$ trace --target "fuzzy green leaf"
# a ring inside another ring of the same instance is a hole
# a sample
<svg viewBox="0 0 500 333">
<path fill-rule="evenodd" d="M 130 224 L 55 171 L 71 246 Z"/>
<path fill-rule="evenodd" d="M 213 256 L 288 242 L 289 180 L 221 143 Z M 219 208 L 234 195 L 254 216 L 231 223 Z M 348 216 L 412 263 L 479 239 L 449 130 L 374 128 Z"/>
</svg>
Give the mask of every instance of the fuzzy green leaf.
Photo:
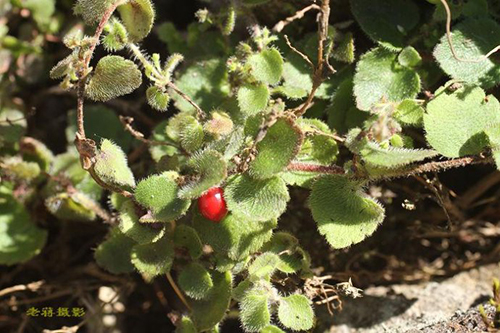
<svg viewBox="0 0 500 333">
<path fill-rule="evenodd" d="M 32 222 L 28 213 L 22 204 L 18 202 L 9 194 L 5 194 L 3 190 L 6 192 L 12 192 L 8 190 L 2 184 L 0 187 L 0 265 L 13 265 L 27 261 L 33 257 L 40 253 L 46 242 L 48 234 L 46 230 L 41 229 Z"/>
<path fill-rule="evenodd" d="M 264 290 L 256 288 L 247 292 L 240 303 L 240 318 L 245 331 L 250 332 L 259 332 L 263 328 L 270 324 L 271 315 L 269 307 L 269 294 Z"/>
<path fill-rule="evenodd" d="M 31 181 L 39 176 L 41 172 L 40 166 L 37 163 L 24 161 L 20 156 L 13 156 L 9 157 L 0 159 L 2 166 L 2 170 L 7 176 L 15 178 L 21 180 Z"/>
<path fill-rule="evenodd" d="M 102 58 L 97 65 L 93 75 L 90 80 L 85 90 L 88 97 L 95 101 L 100 101 L 105 102 L 120 96 L 129 94 L 139 87 L 142 82 L 142 74 L 135 63 L 120 56 L 113 55 Z"/>
<path fill-rule="evenodd" d="M 254 54 L 249 57 L 248 62 L 252 69 L 252 75 L 258 80 L 271 85 L 277 84 L 280 80 L 283 72 L 283 59 L 281 55 L 277 49 L 273 48 L 269 48 L 262 51 L 258 53 Z"/>
<path fill-rule="evenodd" d="M 102 40 L 103 46 L 108 52 L 112 52 L 122 50 L 126 45 L 129 41 L 127 31 L 123 24 L 116 18 L 112 18 L 108 23 L 104 29 L 105 35 Z"/>
<path fill-rule="evenodd" d="M 136 245 L 132 248 L 131 261 L 137 270 L 144 276 L 146 280 L 150 280 L 156 276 L 162 274 L 169 272 L 174 258 L 174 251 L 173 244 L 167 235 L 153 243 Z"/>
<path fill-rule="evenodd" d="M 161 174 L 151 176 L 139 182 L 135 191 L 135 197 L 138 203 L 139 203 L 146 208 L 151 210 L 156 218 L 162 221 L 168 222 L 176 219 L 185 214 L 189 207 L 191 202 L 187 200 L 178 199 L 178 186 L 175 181 L 178 176 L 176 172 L 165 172 Z"/>
<path fill-rule="evenodd" d="M 152 86 L 147 89 L 146 93 L 148 104 L 154 109 L 160 111 L 166 111 L 168 108 L 170 100 L 170 95 L 169 97 L 168 93 L 164 92 L 159 88 L 155 86 Z"/>
<path fill-rule="evenodd" d="M 77 0 L 75 8 L 75 13 L 81 15 L 86 23 L 89 25 L 92 25 L 100 20 L 105 12 L 114 4 L 118 3 L 121 0 Z"/>
<path fill-rule="evenodd" d="M 355 48 L 353 35 L 349 32 L 341 36 L 340 42 L 334 46 L 332 53 L 333 58 L 339 61 L 351 64 L 355 61 Z"/>
<path fill-rule="evenodd" d="M 278 310 L 278 317 L 280 321 L 285 327 L 298 331 L 311 329 L 314 323 L 314 313 L 308 298 L 303 295 L 292 295 L 287 297 L 284 297 L 280 300 Z"/>
<path fill-rule="evenodd" d="M 268 251 L 279 255 L 279 261 L 275 268 L 284 273 L 289 274 L 295 273 L 302 269 L 308 269 L 310 265 L 310 257 L 298 244 L 298 240 L 291 234 L 284 232 L 277 232 L 273 234 L 272 239 L 261 248 L 260 252 Z"/>
<path fill-rule="evenodd" d="M 381 101 L 390 102 L 398 102 L 416 97 L 420 90 L 420 78 L 415 70 L 399 65 L 396 54 L 388 50 L 379 47 L 363 55 L 357 65 L 356 73 L 354 77 L 354 94 L 356 98 L 357 107 L 361 110 L 367 111 L 375 104 Z"/>
<path fill-rule="evenodd" d="M 500 102 L 493 96 L 486 96 L 484 91 L 480 87 L 463 86 L 453 92 L 445 87 L 439 89 L 436 93 L 436 98 L 429 102 L 427 106 L 427 112 L 424 116 L 424 126 L 429 144 L 441 154 L 447 157 L 457 157 L 478 154 L 487 144 L 487 139 L 484 133 L 487 127 L 500 122 Z"/>
<path fill-rule="evenodd" d="M 268 325 L 270 326 L 267 326 L 260 331 L 260 333 L 286 333 L 278 327 L 273 325 Z"/>
<path fill-rule="evenodd" d="M 130 42 L 135 43 L 139 42 L 149 34 L 153 26 L 155 18 L 155 12 L 151 0 L 129 0 L 127 3 L 118 7 L 119 13 L 128 33 Z"/>
<path fill-rule="evenodd" d="M 244 217 L 248 219 L 259 221 L 267 221 L 271 219 L 277 218 L 285 211 L 287 201 L 290 199 L 286 185 L 281 178 L 275 177 L 263 180 L 257 180 L 245 175 L 235 175 L 228 178 L 224 193 L 228 208 L 233 214 Z"/>
<path fill-rule="evenodd" d="M 221 154 L 213 150 L 206 150 L 193 156 L 189 161 L 189 165 L 195 170 L 199 177 L 198 179 L 182 187 L 179 193 L 179 197 L 183 199 L 194 199 L 199 197 L 210 188 L 218 184 L 224 180 L 227 174 L 227 165 Z"/>
<path fill-rule="evenodd" d="M 103 268 L 114 274 L 128 273 L 133 271 L 134 267 L 131 262 L 131 254 L 132 248 L 136 243 L 131 239 L 124 235 L 119 231 L 115 229 L 112 229 L 107 240 L 106 240 L 98 246 L 94 254 L 97 264 Z"/>
<path fill-rule="evenodd" d="M 280 118 L 268 130 L 264 138 L 256 145 L 257 153 L 255 159 L 249 164 L 249 173 L 254 177 L 260 179 L 270 178 L 284 170 L 290 162 L 297 154 L 303 141 L 303 135 L 299 127 L 295 125 L 291 119 L 284 118 Z"/>
<path fill-rule="evenodd" d="M 414 100 L 408 99 L 400 103 L 394 113 L 393 116 L 396 120 L 404 125 L 419 127 L 423 126 L 423 118 L 425 111 L 423 107 L 418 103 Z"/>
<path fill-rule="evenodd" d="M 261 246 L 271 238 L 272 234 L 272 230 L 276 227 L 277 221 L 259 222 L 238 217 L 232 214 L 228 214 L 221 222 L 215 223 L 205 218 L 196 212 L 193 222 L 193 226 L 198 233 L 203 243 L 208 244 L 214 249 L 215 253 L 227 256 L 234 260 L 242 259 L 250 254 L 259 250 Z"/>
<path fill-rule="evenodd" d="M 100 148 L 95 157 L 96 160 L 94 166 L 94 170 L 99 178 L 107 184 L 113 187 L 128 190 L 135 187 L 135 179 L 133 174 L 128 165 L 125 153 L 121 149 L 121 148 L 110 140 L 106 139 L 102 140 Z"/>
<path fill-rule="evenodd" d="M 391 147 L 383 148 L 376 142 L 370 141 L 365 137 L 359 139 L 357 138 L 361 130 L 359 129 L 352 129 L 349 133 L 348 137 L 346 141 L 346 145 L 353 153 L 361 155 L 364 161 L 372 166 L 390 168 L 395 168 L 423 160 L 438 155 L 437 151 L 425 149 L 410 149 Z"/>
<path fill-rule="evenodd" d="M 398 61 L 401 66 L 408 67 L 415 67 L 419 65 L 422 61 L 422 59 L 420 55 L 416 49 L 411 46 L 408 46 L 403 49 L 398 56 Z"/>
<path fill-rule="evenodd" d="M 190 297 L 198 300 L 207 298 L 212 290 L 214 285 L 210 274 L 201 264 L 193 262 L 195 263 L 191 263 L 182 269 L 179 275 L 178 280 L 179 285 L 186 294 Z"/>
<path fill-rule="evenodd" d="M 302 162 L 313 162 L 328 165 L 335 161 L 338 153 L 338 146 L 336 140 L 331 135 L 333 134 L 327 125 L 318 119 L 298 118 L 297 123 L 306 137 L 306 138 L 296 159 Z"/>
<path fill-rule="evenodd" d="M 46 145 L 42 143 L 42 142 L 30 137 L 23 137 L 20 142 L 20 149 L 22 156 L 25 161 L 31 161 L 35 162 L 39 165 L 41 169 L 45 171 L 49 171 L 50 166 L 54 159 L 53 153 L 48 149 Z"/>
<path fill-rule="evenodd" d="M 485 54 L 500 43 L 500 25 L 492 19 L 483 17 L 475 19 L 468 19 L 456 25 L 452 31 L 452 37 L 454 48 L 458 57 L 467 60 L 473 60 L 473 62 L 456 60 L 452 53 L 446 36 L 443 36 L 440 42 L 435 49 L 434 56 L 443 70 L 454 79 L 460 80 L 469 83 L 480 85 L 485 88 L 489 88 L 500 83 L 500 66 L 492 58 L 484 59 Z"/>
<path fill-rule="evenodd" d="M 233 289 L 232 294 L 232 298 L 237 301 L 241 302 L 247 292 L 252 288 L 254 284 L 249 278 L 243 280 L 234 288 Z"/>
<path fill-rule="evenodd" d="M 261 83 L 256 85 L 247 85 L 243 86 L 239 89 L 237 98 L 239 106 L 241 110 L 244 114 L 248 116 L 256 114 L 266 108 L 270 95 L 268 88 L 265 84 Z"/>
<path fill-rule="evenodd" d="M 409 32 L 419 23 L 419 8 L 410 0 L 351 0 L 352 13 L 363 30 L 370 38 L 387 48 L 397 50 L 402 49 L 405 45 L 405 39 Z"/>
<path fill-rule="evenodd" d="M 178 325 L 175 332 L 178 333 L 198 333 L 198 330 L 197 330 L 195 325 L 191 319 L 189 317 L 183 316 Z"/>
<path fill-rule="evenodd" d="M 233 122 L 228 114 L 224 112 L 220 111 L 212 111 L 210 115 L 211 119 L 204 124 L 204 128 L 206 132 L 212 135 L 217 139 L 218 139 L 222 136 L 230 134 L 232 131 L 234 126 Z"/>
<path fill-rule="evenodd" d="M 192 304 L 193 311 L 192 312 L 193 319 L 199 331 L 203 331 L 211 329 L 222 320 L 229 306 L 232 290 L 232 276 L 230 272 L 221 273 L 213 271 L 212 276 L 214 286 L 211 295 L 206 299 L 202 301 L 197 301 Z"/>
<path fill-rule="evenodd" d="M 312 191 L 309 199 L 309 203 L 314 220 L 318 223 L 319 232 L 324 235 L 332 247 L 337 248 L 343 248 L 360 242 L 375 231 L 378 226 L 384 219 L 384 210 L 382 206 L 372 199 L 361 193 L 359 184 L 350 180 L 343 176 L 335 175 L 328 175 L 320 178 L 313 184 Z"/>
<path fill-rule="evenodd" d="M 190 256 L 194 259 L 199 258 L 203 253 L 203 245 L 195 229 L 191 227 L 184 224 L 180 224 L 175 228 L 174 235 L 174 242 L 175 246 L 183 247 L 188 249 Z"/>
<path fill-rule="evenodd" d="M 258 279 L 263 278 L 269 278 L 276 269 L 276 267 L 279 263 L 280 259 L 278 255 L 272 252 L 265 252 L 257 257 L 251 264 L 248 269 L 249 275 L 258 278 Z"/>
<path fill-rule="evenodd" d="M 165 233 L 166 229 L 163 225 L 161 228 L 153 228 L 152 226 L 145 224 L 139 222 L 139 217 L 136 213 L 136 207 L 133 201 L 120 196 L 120 207 L 118 209 L 120 222 L 118 226 L 121 232 L 135 241 L 139 244 L 144 244 L 154 242 L 161 238 Z M 116 197 L 120 195 L 112 194 Z"/>
<path fill-rule="evenodd" d="M 0 108 L 0 147 L 9 144 L 17 143 L 21 138 L 24 134 L 27 127 L 27 122 L 24 114 L 20 111 L 15 109 L 7 108 Z M 19 120 L 14 122 L 10 123 L 6 120 Z"/>
<path fill-rule="evenodd" d="M 45 201 L 45 206 L 49 212 L 58 218 L 63 220 L 84 221 L 93 221 L 97 218 L 95 211 L 92 209 L 98 205 L 93 199 L 81 192 L 69 193 L 61 193 L 48 197 Z"/>
</svg>

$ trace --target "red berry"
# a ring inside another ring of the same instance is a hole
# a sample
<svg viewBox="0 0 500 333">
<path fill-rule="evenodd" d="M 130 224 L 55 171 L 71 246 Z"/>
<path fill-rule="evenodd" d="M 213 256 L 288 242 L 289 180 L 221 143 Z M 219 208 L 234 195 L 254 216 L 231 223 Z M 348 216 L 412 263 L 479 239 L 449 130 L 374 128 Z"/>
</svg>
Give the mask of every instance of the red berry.
<svg viewBox="0 0 500 333">
<path fill-rule="evenodd" d="M 221 221 L 227 213 L 226 203 L 223 197 L 223 189 L 219 187 L 214 187 L 210 189 L 198 199 L 198 206 L 199 210 L 204 217 L 212 221 L 217 222 Z"/>
</svg>

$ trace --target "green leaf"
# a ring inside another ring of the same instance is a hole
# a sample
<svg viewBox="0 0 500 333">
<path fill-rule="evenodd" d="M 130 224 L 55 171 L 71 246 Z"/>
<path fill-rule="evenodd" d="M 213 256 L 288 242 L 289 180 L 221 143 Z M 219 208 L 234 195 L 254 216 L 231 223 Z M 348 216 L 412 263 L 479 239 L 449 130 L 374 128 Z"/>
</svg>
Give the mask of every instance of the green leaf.
<svg viewBox="0 0 500 333">
<path fill-rule="evenodd" d="M 442 37 L 440 42 L 435 49 L 434 56 L 443 70 L 450 76 L 455 79 L 469 83 L 480 85 L 485 88 L 492 87 L 500 82 L 500 66 L 492 58 L 484 59 L 485 54 L 495 47 L 500 43 L 500 25 L 492 19 L 483 17 L 475 19 L 468 19 L 456 25 L 452 31 L 452 37 L 454 48 L 458 57 L 468 61 L 460 61 L 455 58 L 452 53 L 446 36 Z"/>
<path fill-rule="evenodd" d="M 155 86 L 152 86 L 147 89 L 146 93 L 148 104 L 154 109 L 162 112 L 167 110 L 169 105 L 170 99 L 170 95 L 169 97 L 168 93 L 164 92 L 159 88 Z"/>
<path fill-rule="evenodd" d="M 208 133 L 212 135 L 218 140 L 221 136 L 229 135 L 232 131 L 234 126 L 233 122 L 228 114 L 224 112 L 220 111 L 212 111 L 210 115 L 211 119 L 207 121 L 204 125 L 204 130 Z"/>
<path fill-rule="evenodd" d="M 156 276 L 169 272 L 174 259 L 174 251 L 173 244 L 167 235 L 153 243 L 136 245 L 132 248 L 131 261 L 137 270 L 143 275 L 145 279 L 150 281 Z"/>
<path fill-rule="evenodd" d="M 179 275 L 178 280 L 179 285 L 186 294 L 190 297 L 197 300 L 206 299 L 210 294 L 214 286 L 210 273 L 199 263 L 193 262 L 188 265 L 182 269 Z"/>
<path fill-rule="evenodd" d="M 211 329 L 221 321 L 225 315 L 230 303 L 232 290 L 232 276 L 230 272 L 221 273 L 213 271 L 212 274 L 211 272 L 214 285 L 212 293 L 206 300 L 194 302 L 192 305 L 193 310 L 192 313 L 193 319 L 199 331 L 203 331 Z"/>
<path fill-rule="evenodd" d="M 86 221 L 93 221 L 97 218 L 95 211 L 91 209 L 99 205 L 93 199 L 81 192 L 69 193 L 61 193 L 48 197 L 45 201 L 45 205 L 48 211 L 58 218 L 63 220 Z"/>
<path fill-rule="evenodd" d="M 422 60 L 421 56 L 420 55 L 416 49 L 411 46 L 407 46 L 402 50 L 398 56 L 398 61 L 401 66 L 408 67 L 415 67 L 421 64 Z"/>
<path fill-rule="evenodd" d="M 198 179 L 183 186 L 179 192 L 179 197 L 183 199 L 194 199 L 199 197 L 206 191 L 212 187 L 217 185 L 225 179 L 227 175 L 227 165 L 221 154 L 213 150 L 206 150 L 195 155 L 189 159 L 189 166 L 197 172 Z"/>
<path fill-rule="evenodd" d="M 263 246 L 260 250 L 262 252 L 268 251 L 279 255 L 279 261 L 276 265 L 276 269 L 284 273 L 289 274 L 295 273 L 302 269 L 308 269 L 310 265 L 310 256 L 299 246 L 297 238 L 290 234 L 285 232 L 276 232 L 270 241 Z"/>
<path fill-rule="evenodd" d="M 272 85 L 276 84 L 280 81 L 283 71 L 283 64 L 284 62 L 282 56 L 276 48 L 269 48 L 252 55 L 248 58 L 248 62 L 252 69 L 252 75 L 259 81 Z"/>
<path fill-rule="evenodd" d="M 151 176 L 139 182 L 135 191 L 135 198 L 137 202 L 146 208 L 151 210 L 156 218 L 162 221 L 169 222 L 177 219 L 186 213 L 189 207 L 191 202 L 187 200 L 178 199 L 178 184 L 174 181 L 178 178 L 178 174 L 174 172 L 165 172 L 161 174 Z"/>
<path fill-rule="evenodd" d="M 405 45 L 405 40 L 410 31 L 419 23 L 419 8 L 410 0 L 351 0 L 352 13 L 363 30 L 370 38 L 379 43 L 384 47 L 395 50 L 402 49 Z"/>
<path fill-rule="evenodd" d="M 500 122 L 500 105 L 498 100 L 493 96 L 486 96 L 484 91 L 480 87 L 463 86 L 458 89 L 453 91 L 444 87 L 435 92 L 436 97 L 427 104 L 427 112 L 424 116 L 424 126 L 426 133 L 426 137 L 429 144 L 441 154 L 447 157 L 457 157 L 478 154 L 488 143 L 484 132 L 489 125 L 495 124 Z"/>
<path fill-rule="evenodd" d="M 196 118 L 186 113 L 180 113 L 170 119 L 166 128 L 166 133 L 169 138 L 175 141 L 180 142 L 182 147 L 189 152 L 193 152 L 197 150 L 202 146 L 204 139 L 204 134 L 203 127 Z"/>
<path fill-rule="evenodd" d="M 41 171 L 39 164 L 33 162 L 29 162 L 25 161 L 19 156 L 13 156 L 9 157 L 0 159 L 2 170 L 7 176 L 15 178 L 18 180 L 32 181 L 40 175 Z"/>
<path fill-rule="evenodd" d="M 414 100 L 408 99 L 401 102 L 397 107 L 393 115 L 396 120 L 404 125 L 411 126 L 419 127 L 423 126 L 423 119 L 425 111 L 423 107 L 418 103 Z"/>
<path fill-rule="evenodd" d="M 203 253 L 203 245 L 200 238 L 197 233 L 196 230 L 191 227 L 184 224 L 180 224 L 175 228 L 174 235 L 174 242 L 175 246 L 183 247 L 188 249 L 190 256 L 194 259 L 198 259 Z"/>
<path fill-rule="evenodd" d="M 128 38 L 128 34 L 126 29 L 122 23 L 116 18 L 112 18 L 108 23 L 104 29 L 105 35 L 102 39 L 103 47 L 109 52 L 113 52 L 118 51 L 123 49 L 129 41 Z"/>
<path fill-rule="evenodd" d="M 243 3 L 248 6 L 255 6 L 264 4 L 270 1 L 271 0 L 243 0 Z"/>
<path fill-rule="evenodd" d="M 237 97 L 239 106 L 242 112 L 247 116 L 254 115 L 266 108 L 270 95 L 268 88 L 265 84 L 261 83 L 256 85 L 246 85 L 241 87 L 238 91 Z"/>
<path fill-rule="evenodd" d="M 240 260 L 253 253 L 259 250 L 265 242 L 269 241 L 272 235 L 272 230 L 276 227 L 277 221 L 259 222 L 238 217 L 230 213 L 222 220 L 217 224 L 205 218 L 197 211 L 193 220 L 193 226 L 198 233 L 203 243 L 208 244 L 214 249 L 215 253 L 227 256 L 231 259 L 236 260 Z"/>
<path fill-rule="evenodd" d="M 260 331 L 260 333 L 286 333 L 278 327 L 273 325 L 268 325 L 270 326 L 267 326 Z"/>
<path fill-rule="evenodd" d="M 259 221 L 267 221 L 271 219 L 277 218 L 285 211 L 287 201 L 290 199 L 286 185 L 281 178 L 275 177 L 263 180 L 257 180 L 245 175 L 235 175 L 228 178 L 224 194 L 229 211 L 238 216 L 242 216 L 248 219 Z"/>
<path fill-rule="evenodd" d="M 45 30 L 50 27 L 51 20 L 53 15 L 55 11 L 55 0 L 24 0 L 22 3 L 23 7 L 29 9 L 33 18 L 42 30 Z"/>
<path fill-rule="evenodd" d="M 276 267 L 279 263 L 280 259 L 278 255 L 272 252 L 265 252 L 258 256 L 251 264 L 248 269 L 249 275 L 259 279 L 264 278 L 269 278 L 276 269 Z"/>
<path fill-rule="evenodd" d="M 135 187 L 135 179 L 133 174 L 128 165 L 126 156 L 119 146 L 107 139 L 103 139 L 100 148 L 95 157 L 94 170 L 99 178 L 105 183 L 113 187 L 129 190 Z"/>
<path fill-rule="evenodd" d="M 15 109 L 7 108 L 0 108 L 0 147 L 9 144 L 17 143 L 21 138 L 24 134 L 27 127 L 27 122 L 24 114 L 20 111 Z M 10 123 L 6 120 L 14 121 L 12 120 L 17 120 L 17 121 Z"/>
<path fill-rule="evenodd" d="M 31 161 L 35 162 L 39 165 L 41 169 L 45 171 L 49 171 L 50 166 L 54 159 L 54 156 L 51 150 L 47 148 L 47 146 L 40 141 L 30 137 L 23 137 L 20 141 L 20 149 L 22 156 L 25 161 Z"/>
<path fill-rule="evenodd" d="M 94 254 L 97 264 L 111 273 L 116 274 L 128 273 L 133 272 L 134 268 L 131 262 L 131 255 L 132 247 L 136 244 L 134 241 L 123 234 L 118 230 L 112 229 L 108 238 L 98 246 Z"/>
<path fill-rule="evenodd" d="M 77 0 L 75 8 L 75 14 L 82 15 L 83 19 L 88 25 L 92 25 L 100 20 L 105 12 L 114 4 L 118 3 L 121 0 Z"/>
<path fill-rule="evenodd" d="M 252 288 L 254 284 L 250 279 L 247 278 L 243 280 L 234 288 L 233 289 L 232 294 L 232 298 L 237 301 L 241 302 L 247 292 Z"/>
<path fill-rule="evenodd" d="M 373 166 L 389 168 L 395 168 L 423 160 L 437 155 L 438 154 L 435 150 L 421 149 L 410 149 L 391 147 L 383 148 L 376 142 L 370 141 L 365 136 L 361 139 L 356 139 L 361 131 L 360 129 L 352 129 L 349 134 L 346 141 L 346 145 L 353 153 L 361 155 L 361 156 L 365 162 Z"/>
<path fill-rule="evenodd" d="M 375 231 L 378 226 L 384 219 L 384 210 L 382 206 L 372 199 L 361 193 L 359 184 L 350 180 L 344 176 L 336 175 L 328 175 L 320 178 L 313 183 L 312 191 L 309 199 L 309 203 L 314 220 L 318 223 L 319 232 L 324 235 L 332 247 L 337 248 L 343 248 L 360 242 Z"/>
<path fill-rule="evenodd" d="M 118 209 L 119 211 L 119 220 L 120 222 L 118 226 L 121 232 L 128 237 L 129 237 L 139 244 L 144 244 L 154 242 L 161 238 L 165 234 L 166 228 L 163 226 L 158 229 L 146 224 L 140 223 L 139 218 L 136 213 L 136 207 L 133 201 L 120 196 L 120 201 L 123 201 Z M 114 195 L 118 196 L 120 195 L 115 194 Z"/>
<path fill-rule="evenodd" d="M 355 61 L 355 48 L 353 34 L 349 32 L 340 36 L 341 38 L 337 45 L 334 46 L 332 53 L 333 58 L 339 61 L 351 64 Z"/>
<path fill-rule="evenodd" d="M 280 118 L 268 130 L 265 137 L 257 145 L 257 155 L 253 161 L 249 164 L 249 172 L 252 177 L 263 179 L 270 178 L 284 170 L 300 150 L 304 137 L 300 129 L 291 119 L 285 118 Z"/>
<path fill-rule="evenodd" d="M 246 332 L 259 332 L 263 328 L 270 324 L 271 315 L 269 307 L 269 293 L 259 288 L 255 288 L 246 293 L 239 305 L 240 307 L 240 317 L 243 327 Z"/>
<path fill-rule="evenodd" d="M 303 135 L 300 129 L 291 119 L 285 118 L 279 118 L 268 130 L 265 136 L 256 146 L 257 154 L 255 158 L 249 165 L 249 172 L 251 176 L 260 179 L 265 179 L 270 178 L 284 170 L 299 151 L 303 140 Z"/>
<path fill-rule="evenodd" d="M 197 62 L 187 68 L 176 81 L 177 87 L 192 99 L 198 105 L 204 110 L 210 110 L 219 107 L 228 95 L 230 90 L 225 60 L 220 58 L 214 58 Z M 175 105 L 179 110 L 187 112 L 194 112 L 194 107 L 174 91 L 170 91 L 170 96 L 176 101 Z"/>
<path fill-rule="evenodd" d="M 314 313 L 308 298 L 303 295 L 293 295 L 281 298 L 278 309 L 278 317 L 281 323 L 286 327 L 298 331 L 311 329 L 314 323 Z"/>
<path fill-rule="evenodd" d="M 129 94 L 139 87 L 142 82 L 142 74 L 135 63 L 120 56 L 111 55 L 104 57 L 99 61 L 93 74 L 85 90 L 88 97 L 95 101 L 105 102 L 120 96 Z"/>
<path fill-rule="evenodd" d="M 304 142 L 296 159 L 302 162 L 315 162 L 321 164 L 328 165 L 332 163 L 336 160 L 338 152 L 338 146 L 336 140 L 331 135 L 333 134 L 329 127 L 319 119 L 301 118 L 297 119 L 297 123 L 306 137 Z"/>
<path fill-rule="evenodd" d="M 361 110 L 367 111 L 375 104 L 382 101 L 389 102 L 398 102 L 416 97 L 420 90 L 420 78 L 416 71 L 410 68 L 402 67 L 397 61 L 397 54 L 379 47 L 363 55 L 357 65 L 357 69 L 354 78 L 354 94 L 356 98 L 357 107 Z"/>
<path fill-rule="evenodd" d="M 183 316 L 179 322 L 175 332 L 178 333 L 198 333 L 198 330 L 197 330 L 195 325 L 192 320 L 188 317 L 187 316 Z"/>
<path fill-rule="evenodd" d="M 119 13 L 128 33 L 130 42 L 135 43 L 139 42 L 149 34 L 153 26 L 155 18 L 155 11 L 152 2 L 149 0 L 128 0 L 125 4 L 118 7 Z"/>
<path fill-rule="evenodd" d="M 18 202 L 9 194 L 4 194 L 2 190 L 0 193 L 0 265 L 12 265 L 25 262 L 40 253 L 46 242 L 48 234 L 46 230 L 41 229 L 32 222 L 28 213 L 22 204 Z M 5 185 L 3 180 L 0 189 Z"/>
</svg>

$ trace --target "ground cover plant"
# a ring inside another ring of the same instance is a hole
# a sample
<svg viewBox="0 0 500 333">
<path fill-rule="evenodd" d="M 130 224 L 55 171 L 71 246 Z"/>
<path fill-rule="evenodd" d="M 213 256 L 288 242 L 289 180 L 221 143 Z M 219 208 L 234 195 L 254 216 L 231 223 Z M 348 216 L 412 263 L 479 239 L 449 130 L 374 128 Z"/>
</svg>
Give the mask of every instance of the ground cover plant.
<svg viewBox="0 0 500 333">
<path fill-rule="evenodd" d="M 297 199 L 314 221 L 306 236 L 319 240 L 338 252 L 369 239 L 390 215 L 386 210 L 390 198 L 372 190 L 395 179 L 412 177 L 432 191 L 449 229 L 466 220 L 438 181 L 424 176 L 473 165 L 500 166 L 500 106 L 496 92 L 500 71 L 494 54 L 500 42 L 500 25 L 496 22 L 499 5 L 494 1 L 397 0 L 293 1 L 281 5 L 273 0 L 206 1 L 182 32 L 171 21 L 156 22 L 163 17 L 154 0 L 131 0 L 23 1 L 0 1 L 0 11 L 6 14 L 0 29 L 0 73 L 1 77 L 0 128 L 0 264 L 11 274 L 64 237 L 70 237 L 78 227 L 101 235 L 83 240 L 82 251 L 90 249 L 97 265 L 85 274 L 125 286 L 126 277 L 138 273 L 146 286 L 156 285 L 160 279 L 168 282 L 176 303 L 164 317 L 176 332 L 217 332 L 226 318 L 237 318 L 244 332 L 312 331 L 324 325 L 314 311 L 325 304 L 330 313 L 340 306 L 342 298 L 361 296 L 347 276 L 340 279 L 321 275 L 299 232 L 287 227 L 291 220 L 299 219 Z M 64 137 L 68 144 L 54 154 L 42 140 L 26 135 L 34 132 L 21 98 L 31 84 L 37 84 L 36 72 L 51 76 L 45 82 L 60 81 L 57 92 L 74 104 L 68 115 Z M 60 47 L 51 70 L 43 72 L 51 47 Z M 89 315 L 71 328 L 75 331 L 90 325 L 96 316 Z M 150 33 L 163 46 L 148 48 Z M 151 117 L 143 114 L 138 102 L 147 104 Z M 75 20 L 62 24 L 70 8 Z M 403 206 L 410 212 L 415 204 L 405 199 Z M 476 193 L 476 198 L 492 188 L 488 184 Z M 116 114 L 113 107 L 128 111 Z M 74 252 L 65 255 L 71 263 Z M 47 225 L 43 219 L 58 221 Z"/>
</svg>

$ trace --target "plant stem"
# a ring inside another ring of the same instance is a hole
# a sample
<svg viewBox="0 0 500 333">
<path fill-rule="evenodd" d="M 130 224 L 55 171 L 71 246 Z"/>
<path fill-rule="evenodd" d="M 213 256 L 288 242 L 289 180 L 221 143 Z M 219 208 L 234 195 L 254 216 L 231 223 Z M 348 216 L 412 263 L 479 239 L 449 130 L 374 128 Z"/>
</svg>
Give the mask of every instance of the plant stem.
<svg viewBox="0 0 500 333">
<path fill-rule="evenodd" d="M 191 307 L 184 296 L 172 277 L 169 271 L 168 273 L 166 273 L 167 280 L 168 280 L 174 291 L 182 302 L 188 309 L 189 311 L 193 311 Z"/>
<path fill-rule="evenodd" d="M 335 165 L 331 166 L 320 165 L 305 163 L 297 162 L 293 162 L 288 165 L 287 170 L 290 171 L 298 171 L 318 173 L 325 174 L 345 174 L 345 172 L 343 168 Z"/>
</svg>

